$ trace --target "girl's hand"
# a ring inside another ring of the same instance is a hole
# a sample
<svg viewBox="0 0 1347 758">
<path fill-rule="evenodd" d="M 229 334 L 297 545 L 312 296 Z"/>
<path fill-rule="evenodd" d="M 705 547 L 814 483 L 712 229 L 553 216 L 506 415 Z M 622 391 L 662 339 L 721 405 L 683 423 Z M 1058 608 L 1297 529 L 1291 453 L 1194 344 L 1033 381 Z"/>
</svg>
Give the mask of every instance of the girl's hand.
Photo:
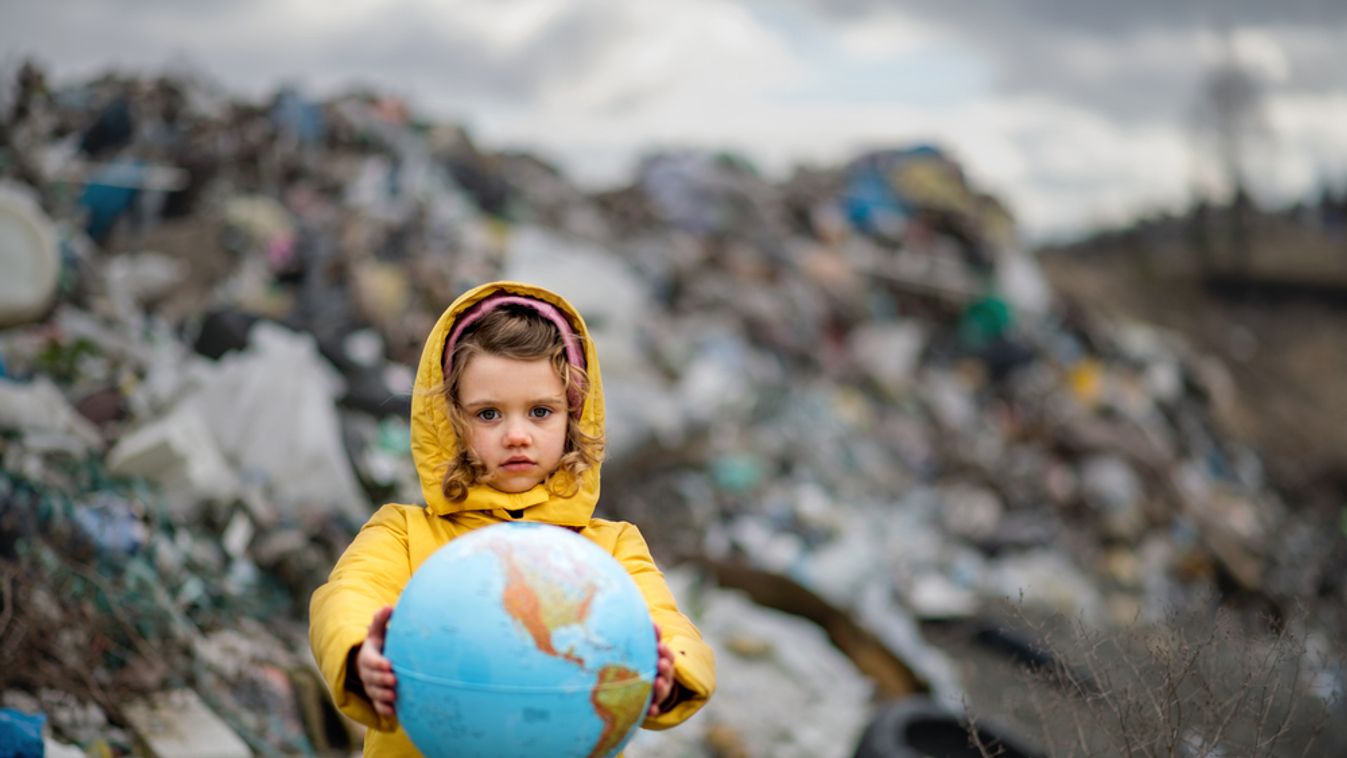
<svg viewBox="0 0 1347 758">
<path fill-rule="evenodd" d="M 369 627 L 369 631 L 356 656 L 356 672 L 366 695 L 371 701 L 377 713 L 382 716 L 395 717 L 396 678 L 393 673 L 391 662 L 383 654 L 386 628 L 393 611 L 392 606 L 386 606 L 376 612 Z"/>
<path fill-rule="evenodd" d="M 657 716 L 673 705 L 672 695 L 676 686 L 674 678 L 674 656 L 671 649 L 660 639 L 659 626 L 655 626 L 658 654 L 657 675 L 654 684 L 652 702 L 647 714 L 651 717 Z"/>
</svg>

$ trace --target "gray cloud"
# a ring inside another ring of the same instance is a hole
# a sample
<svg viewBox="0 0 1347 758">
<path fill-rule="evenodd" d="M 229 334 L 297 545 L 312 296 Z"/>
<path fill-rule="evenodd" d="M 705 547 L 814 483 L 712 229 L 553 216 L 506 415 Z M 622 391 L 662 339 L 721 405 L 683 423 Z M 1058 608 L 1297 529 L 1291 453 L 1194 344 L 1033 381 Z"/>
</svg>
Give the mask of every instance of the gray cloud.
<svg viewBox="0 0 1347 758">
<path fill-rule="evenodd" d="M 229 84 L 256 91 L 280 78 L 380 82 L 439 103 L 487 99 L 525 107 L 560 83 L 583 76 L 601 60 L 607 41 L 618 32 L 595 4 L 578 4 L 517 48 L 506 52 L 454 23 L 452 14 L 437 12 L 431 4 L 413 2 L 372 9 L 367 17 L 322 35 L 269 22 L 266 0 L 207 0 L 190 3 L 156 0 L 124 5 L 85 0 L 58 3 L 24 3 L 12 5 L 0 30 L 0 53 L 11 59 L 23 54 L 65 71 L 117 65 L 161 67 L 176 58 L 186 58 Z"/>
<path fill-rule="evenodd" d="M 1019 0 L 1015 2 L 987 2 L 977 0 L 796 0 L 797 5 L 831 17 L 861 22 L 877 10 L 897 8 L 921 21 L 947 30 L 992 62 L 995 85 L 1001 92 L 1042 95 L 1070 102 L 1124 121 L 1170 120 L 1193 108 L 1208 64 L 1191 40 L 1200 30 L 1216 34 L 1222 29 L 1255 28 L 1276 40 L 1289 63 L 1289 75 L 1279 89 L 1322 93 L 1347 88 L 1347 70 L 1340 42 L 1347 37 L 1347 3 L 1324 0 L 1288 0 L 1272 3 L 1261 0 L 1209 0 L 1203 3 L 1176 3 L 1166 0 L 1097 3 L 1074 0 Z"/>
<path fill-rule="evenodd" d="M 1105 38 L 1156 30 L 1219 24 L 1318 28 L 1347 24 L 1347 5 L 1336 0 L 1211 0 L 1185 3 L 1168 0 L 1132 0 L 1128 2 L 1081 2 L 1077 0 L 1007 0 L 1000 2 L 973 0 L 795 0 L 821 13 L 846 17 L 862 17 L 880 9 L 895 8 L 972 33 L 1038 37 L 1072 33 Z"/>
<path fill-rule="evenodd" d="M 464 122 L 484 137 L 494 133 L 567 153 L 586 165 L 632 151 L 657 134 L 672 134 L 671 120 L 691 134 L 783 149 L 784 137 L 760 126 L 750 136 L 734 113 L 661 112 L 664 87 L 684 85 L 670 48 L 659 48 L 658 64 L 633 77 L 613 76 L 604 67 L 631 65 L 613 52 L 632 50 L 633 27 L 645 24 L 620 0 L 568 0 L 548 23 L 510 46 L 463 23 L 445 0 L 404 0 L 324 6 L 267 0 L 65 0 L 45 3 L 9 1 L 0 24 L 0 65 L 33 53 L 61 79 L 118 65 L 155 71 L 184 60 L 208 76 L 251 94 L 266 93 L 286 79 L 325 93 L 343 83 L 363 83 L 408 97 L 417 109 Z M 1289 65 L 1286 77 L 1268 85 L 1278 93 L 1347 93 L 1347 73 L 1340 41 L 1347 38 L 1347 1 L 1214 0 L 1184 4 L 1153 0 L 1107 3 L 1042 0 L 774 0 L 798 12 L 782 22 L 755 0 L 739 0 L 785 48 L 796 44 L 804 78 L 820 74 L 820 90 L 807 115 L 850 105 L 847 93 L 875 84 L 877 105 L 912 106 L 898 92 L 886 100 L 881 79 L 865 80 L 864 62 L 831 59 L 830 19 L 862 24 L 879 9 L 895 9 L 940 35 L 936 75 L 948 75 L 948 59 L 985 62 L 997 93 L 1036 97 L 1010 106 L 1015 116 L 995 138 L 1025 153 L 1028 168 L 1001 165 L 1003 179 L 1025 183 L 1016 193 L 1029 198 L 1040 225 L 1067 223 L 1059 204 L 1082 212 L 1160 196 L 1183 184 L 1173 149 L 1179 128 L 1193 125 L 1205 62 L 1196 34 L 1227 24 L 1270 38 Z M 1298 110 L 1295 152 L 1302 164 L 1332 162 L 1343 142 L 1315 113 L 1334 113 L 1331 99 L 1321 99 Z M 875 137 L 850 123 L 820 130 L 818 142 Z M 585 124 L 607 125 L 627 118 L 632 127 L 584 142 Z M 563 113 L 565 135 L 553 137 L 540 112 Z M 1046 104 L 1042 118 L 1024 114 L 1025 102 Z M 565 100 L 582 94 L 590 112 L 579 112 Z M 1054 108 L 1063 104 L 1085 111 L 1086 118 Z M 1157 153 L 1169 155 L 1154 166 L 1140 166 Z M 874 54 L 875 36 L 865 36 L 866 54 Z M 1116 129 L 1119 124 L 1155 127 L 1145 130 Z M 677 12 L 667 2 L 651 12 Z M 682 52 L 694 65 L 700 50 Z"/>
<path fill-rule="evenodd" d="M 326 36 L 267 25 L 267 0 L 142 0 L 133 4 L 69 0 L 59 3 L 9 3 L 0 33 L 0 51 L 31 53 L 48 62 L 83 69 L 110 62 L 163 64 L 171 52 L 195 61 L 231 84 L 257 84 L 278 76 L 397 82 L 409 92 L 439 104 L 490 99 L 522 108 L 585 77 L 607 61 L 608 44 L 624 32 L 611 8 L 596 2 L 576 2 L 518 49 L 503 51 L 454 24 L 452 13 L 437 12 L 431 3 L 409 2 L 372 8 L 368 17 Z M 796 6 L 827 17 L 860 20 L 877 9 L 896 7 L 922 21 L 944 28 L 992 63 L 995 85 L 1001 92 L 1042 95 L 1071 102 L 1113 118 L 1132 120 L 1169 119 L 1192 108 L 1204 70 L 1198 49 L 1179 35 L 1226 25 L 1259 27 L 1274 35 L 1291 64 L 1286 89 L 1321 92 L 1347 89 L 1347 71 L 1339 45 L 1347 35 L 1347 3 L 1327 0 L 1208 0 L 1202 3 L 1175 3 L 1164 0 L 1100 3 L 1059 0 L 983 1 L 979 0 L 837 0 L 794 0 Z M 638 102 L 657 93 L 625 93 L 612 107 Z M 1171 45 L 1155 47 L 1168 34 Z"/>
<path fill-rule="evenodd" d="M 323 66 L 416 81 L 422 91 L 444 100 L 455 96 L 490 97 L 521 106 L 542 96 L 559 82 L 584 76 L 596 62 L 612 33 L 593 6 L 581 6 L 559 17 L 515 50 L 503 51 L 453 25 L 452 20 L 420 6 L 389 19 L 370 19 L 370 24 L 349 31 L 323 52 Z"/>
<path fill-rule="evenodd" d="M 486 42 L 471 35 L 420 7 L 413 6 L 384 18 L 373 18 L 326 41 L 315 53 L 314 66 L 323 70 L 348 72 L 364 77 L 407 81 L 436 90 L 441 97 L 490 95 L 505 100 L 527 99 L 537 94 L 544 83 L 535 68 L 501 54 Z"/>
</svg>

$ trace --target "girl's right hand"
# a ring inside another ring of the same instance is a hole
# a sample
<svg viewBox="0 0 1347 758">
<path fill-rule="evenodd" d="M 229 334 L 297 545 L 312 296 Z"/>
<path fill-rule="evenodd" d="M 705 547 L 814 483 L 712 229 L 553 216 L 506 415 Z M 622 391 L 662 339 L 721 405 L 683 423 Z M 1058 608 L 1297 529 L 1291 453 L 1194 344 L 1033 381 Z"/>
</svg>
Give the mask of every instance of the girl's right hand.
<svg viewBox="0 0 1347 758">
<path fill-rule="evenodd" d="M 396 680 L 391 663 L 383 654 L 387 624 L 393 612 L 392 606 L 386 606 L 375 613 L 370 625 L 368 633 L 356 656 L 356 673 L 368 697 L 379 715 L 389 717 L 395 717 Z"/>
</svg>

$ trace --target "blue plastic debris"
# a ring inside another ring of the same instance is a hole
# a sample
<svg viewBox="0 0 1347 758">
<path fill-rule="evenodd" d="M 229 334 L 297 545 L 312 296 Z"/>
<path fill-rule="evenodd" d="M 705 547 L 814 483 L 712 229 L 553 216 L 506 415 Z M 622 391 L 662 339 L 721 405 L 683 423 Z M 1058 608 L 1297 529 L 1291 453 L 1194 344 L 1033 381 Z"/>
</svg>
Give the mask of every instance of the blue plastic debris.
<svg viewBox="0 0 1347 758">
<path fill-rule="evenodd" d="M 44 752 L 43 729 L 47 719 L 43 714 L 26 714 L 17 710 L 6 708 L 0 708 L 0 758 L 43 758 Z"/>
</svg>

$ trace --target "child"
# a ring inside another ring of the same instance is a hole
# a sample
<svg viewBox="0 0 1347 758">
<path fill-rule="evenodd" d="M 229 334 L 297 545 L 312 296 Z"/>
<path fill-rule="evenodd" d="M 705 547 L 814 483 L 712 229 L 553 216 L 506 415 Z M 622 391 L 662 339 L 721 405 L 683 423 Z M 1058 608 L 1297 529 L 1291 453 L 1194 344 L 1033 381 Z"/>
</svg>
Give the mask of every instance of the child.
<svg viewBox="0 0 1347 758">
<path fill-rule="evenodd" d="M 623 564 L 643 594 L 659 634 L 657 676 L 644 728 L 665 729 L 683 722 L 705 704 L 715 687 L 713 656 L 697 629 L 679 610 L 638 529 L 631 524 L 594 518 L 603 445 L 603 397 L 597 357 L 579 314 L 560 296 L 532 285 L 496 281 L 463 294 L 440 316 L 423 349 L 412 404 L 412 449 L 426 506 L 386 504 L 365 524 L 311 600 L 309 641 L 339 710 L 374 728 L 366 736 L 366 756 L 417 755 L 396 719 L 396 673 L 382 653 L 385 630 L 397 598 L 417 567 L 442 545 L 474 529 L 507 521 L 544 522 L 570 528 L 606 549 Z"/>
</svg>

